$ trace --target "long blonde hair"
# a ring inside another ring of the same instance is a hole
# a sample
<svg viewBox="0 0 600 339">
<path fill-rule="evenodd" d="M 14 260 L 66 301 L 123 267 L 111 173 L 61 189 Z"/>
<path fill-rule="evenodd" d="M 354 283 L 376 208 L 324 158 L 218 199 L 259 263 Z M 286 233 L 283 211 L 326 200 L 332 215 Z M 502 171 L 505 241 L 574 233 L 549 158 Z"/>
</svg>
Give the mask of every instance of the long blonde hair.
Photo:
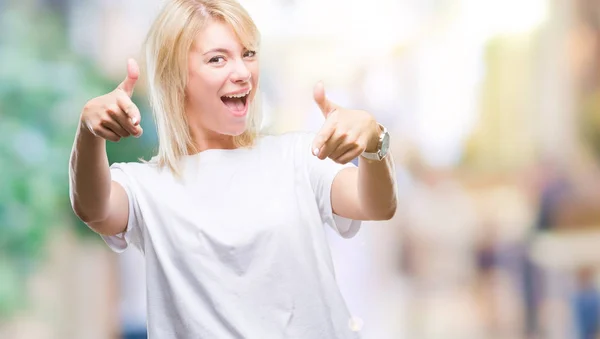
<svg viewBox="0 0 600 339">
<path fill-rule="evenodd" d="M 190 132 L 185 112 L 185 90 L 188 78 L 188 60 L 189 52 L 195 39 L 210 19 L 219 20 L 230 25 L 246 49 L 257 50 L 260 40 L 258 29 L 245 9 L 236 0 L 168 0 L 152 25 L 146 38 L 144 59 L 148 80 L 149 99 L 154 115 L 159 143 L 158 154 L 154 159 L 161 168 L 166 166 L 171 169 L 176 176 L 180 176 L 179 159 L 196 151 Z M 260 113 L 257 101 L 259 97 L 258 90 L 253 103 L 249 109 L 247 129 L 241 135 L 233 137 L 236 147 L 252 146 L 258 136 L 260 125 Z"/>
</svg>

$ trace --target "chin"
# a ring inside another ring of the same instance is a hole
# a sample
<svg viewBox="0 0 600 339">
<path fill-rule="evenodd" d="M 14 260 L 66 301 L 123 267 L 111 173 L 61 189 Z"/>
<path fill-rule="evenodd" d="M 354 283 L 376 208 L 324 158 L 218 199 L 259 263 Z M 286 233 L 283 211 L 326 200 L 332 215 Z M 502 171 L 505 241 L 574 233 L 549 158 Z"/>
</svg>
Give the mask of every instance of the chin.
<svg viewBox="0 0 600 339">
<path fill-rule="evenodd" d="M 244 122 L 243 124 L 239 124 L 239 126 L 229 126 L 229 128 L 222 129 L 219 134 L 236 137 L 241 135 L 246 131 L 247 127 L 247 126 Z"/>
<path fill-rule="evenodd" d="M 243 129 L 238 131 L 236 131 L 230 134 L 232 136 L 236 137 L 242 135 L 246 130 L 246 128 Z"/>
</svg>

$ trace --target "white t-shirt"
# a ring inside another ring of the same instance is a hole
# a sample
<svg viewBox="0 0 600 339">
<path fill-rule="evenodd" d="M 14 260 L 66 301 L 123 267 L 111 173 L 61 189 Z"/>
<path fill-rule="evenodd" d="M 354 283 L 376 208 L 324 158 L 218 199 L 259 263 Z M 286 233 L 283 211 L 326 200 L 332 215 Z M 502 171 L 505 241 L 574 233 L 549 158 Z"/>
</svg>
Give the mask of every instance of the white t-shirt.
<svg viewBox="0 0 600 339">
<path fill-rule="evenodd" d="M 329 159 L 321 160 L 311 154 L 312 133 L 295 133 L 262 137 L 252 149 L 209 150 L 184 158 L 183 182 L 176 180 L 169 170 L 160 171 L 154 164 L 120 163 L 111 165 L 112 179 L 124 187 L 129 197 L 130 211 L 127 229 L 123 234 L 103 238 L 114 251 L 121 252 L 131 243 L 145 254 L 149 337 L 156 339 L 180 338 L 225 339 L 229 338 L 272 339 L 283 338 L 314 339 L 359 338 L 349 325 L 351 317 L 337 284 L 324 228 L 327 224 L 344 237 L 352 237 L 360 229 L 360 222 L 333 216 L 330 196 L 333 179 L 342 168 L 355 165 L 339 165 Z"/>
</svg>

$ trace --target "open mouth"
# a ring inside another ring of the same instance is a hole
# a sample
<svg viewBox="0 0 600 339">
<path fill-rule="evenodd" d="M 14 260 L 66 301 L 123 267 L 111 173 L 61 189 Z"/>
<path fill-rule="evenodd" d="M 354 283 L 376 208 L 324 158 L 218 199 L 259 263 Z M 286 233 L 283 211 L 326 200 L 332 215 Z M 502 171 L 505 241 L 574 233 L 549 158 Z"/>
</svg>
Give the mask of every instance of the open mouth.
<svg viewBox="0 0 600 339">
<path fill-rule="evenodd" d="M 248 94 L 241 96 L 222 96 L 221 99 L 223 102 L 230 110 L 238 112 L 244 110 L 246 106 L 248 98 Z"/>
</svg>

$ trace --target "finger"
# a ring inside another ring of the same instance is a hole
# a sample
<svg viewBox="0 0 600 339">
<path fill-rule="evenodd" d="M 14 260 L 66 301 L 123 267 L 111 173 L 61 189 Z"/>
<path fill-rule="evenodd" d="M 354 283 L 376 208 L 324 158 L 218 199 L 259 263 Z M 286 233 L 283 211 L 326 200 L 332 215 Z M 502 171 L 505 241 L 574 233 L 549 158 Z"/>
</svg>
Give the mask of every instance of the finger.
<svg viewBox="0 0 600 339">
<path fill-rule="evenodd" d="M 336 151 L 339 147 L 343 145 L 344 141 L 344 136 L 334 132 L 333 134 L 327 141 L 321 149 L 318 156 L 320 159 L 324 159 L 328 157 L 331 157 L 332 153 Z"/>
<path fill-rule="evenodd" d="M 129 130 L 132 135 L 139 136 L 141 129 L 139 125 L 141 119 L 141 115 L 139 110 L 137 106 L 133 103 L 129 97 L 124 94 L 117 95 L 117 103 L 118 107 L 123 114 L 119 116 L 119 123 L 125 128 Z"/>
<path fill-rule="evenodd" d="M 352 146 L 344 153 L 339 156 L 335 161 L 341 164 L 343 164 L 347 163 L 351 161 L 362 154 L 365 150 L 365 144 L 362 139 L 359 139 L 354 142 L 348 144 Z"/>
<path fill-rule="evenodd" d="M 335 130 L 333 119 L 328 119 L 320 130 L 315 137 L 312 144 L 311 149 L 314 156 L 319 156 L 321 149 L 330 138 L 333 134 Z"/>
<path fill-rule="evenodd" d="M 138 134 L 134 134 L 134 137 L 138 138 L 141 137 L 142 133 L 143 135 L 143 128 L 141 126 L 137 126 L 138 132 Z"/>
<path fill-rule="evenodd" d="M 111 130 L 107 128 L 103 127 L 101 127 L 94 132 L 97 136 L 109 141 L 116 142 L 120 141 L 121 137 L 119 136 Z"/>
<path fill-rule="evenodd" d="M 127 136 L 132 135 L 137 135 L 139 131 L 138 130 L 137 126 L 134 126 L 129 118 L 123 111 L 118 104 L 113 104 L 108 107 L 106 111 L 110 118 L 116 122 L 121 128 L 125 130 L 128 134 Z M 126 135 L 121 135 L 124 136 Z"/>
<path fill-rule="evenodd" d="M 340 156 L 335 161 L 340 164 L 345 164 L 360 156 L 361 152 L 361 150 L 359 149 L 353 148 L 348 151 Z"/>
<path fill-rule="evenodd" d="M 110 130 L 116 134 L 120 137 L 127 137 L 131 135 L 128 131 L 121 126 L 118 122 L 112 119 L 108 119 L 103 121 L 100 123 L 101 126 Z"/>
<path fill-rule="evenodd" d="M 325 94 L 324 84 L 320 80 L 315 86 L 313 95 L 315 101 L 326 118 L 332 112 L 336 109 L 335 105 L 330 102 L 327 98 Z"/>
<path fill-rule="evenodd" d="M 357 144 L 350 142 L 348 142 L 348 138 L 346 138 L 344 143 L 341 144 L 337 146 L 335 150 L 334 149 L 328 157 L 337 162 L 338 162 L 338 160 L 342 155 L 355 148 Z"/>
<path fill-rule="evenodd" d="M 141 119 L 141 115 L 139 109 L 127 95 L 120 93 L 118 93 L 117 98 L 117 103 L 121 109 L 130 119 L 132 124 L 136 126 L 140 123 Z"/>
<path fill-rule="evenodd" d="M 135 85 L 139 77 L 139 67 L 136 61 L 132 58 L 129 58 L 127 65 L 127 75 L 125 79 L 117 88 L 121 90 L 126 93 L 130 98 L 133 93 Z"/>
</svg>

